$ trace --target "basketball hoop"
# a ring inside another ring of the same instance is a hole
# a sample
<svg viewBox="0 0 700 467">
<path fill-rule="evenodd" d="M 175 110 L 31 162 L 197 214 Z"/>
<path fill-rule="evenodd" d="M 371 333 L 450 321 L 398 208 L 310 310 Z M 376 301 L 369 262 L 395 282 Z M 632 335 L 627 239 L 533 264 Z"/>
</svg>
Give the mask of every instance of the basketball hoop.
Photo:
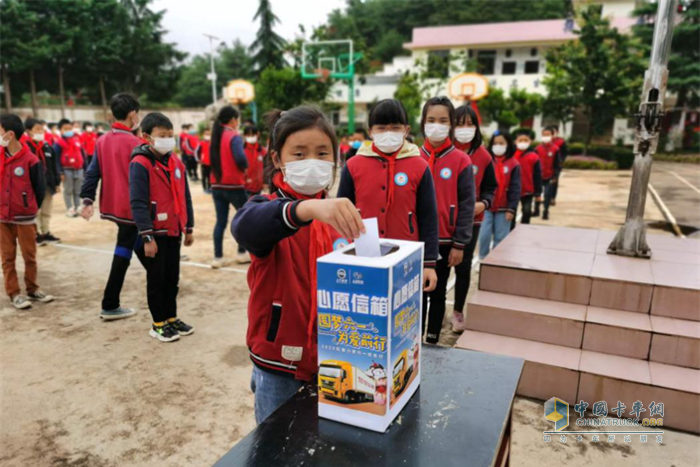
<svg viewBox="0 0 700 467">
<path fill-rule="evenodd" d="M 448 93 L 450 97 L 457 100 L 461 100 L 465 102 L 474 102 L 488 95 L 488 80 L 481 75 L 474 73 L 463 73 L 452 78 L 448 84 Z"/>
<path fill-rule="evenodd" d="M 316 80 L 322 83 L 326 83 L 328 80 L 330 76 L 331 72 L 331 70 L 326 68 L 316 68 L 318 69 L 314 69 L 314 73 L 319 76 L 317 76 Z"/>
<path fill-rule="evenodd" d="M 238 105 L 247 104 L 254 100 L 255 94 L 254 86 L 251 82 L 243 80 L 233 80 L 229 82 L 224 90 L 224 98 L 230 103 Z"/>
</svg>

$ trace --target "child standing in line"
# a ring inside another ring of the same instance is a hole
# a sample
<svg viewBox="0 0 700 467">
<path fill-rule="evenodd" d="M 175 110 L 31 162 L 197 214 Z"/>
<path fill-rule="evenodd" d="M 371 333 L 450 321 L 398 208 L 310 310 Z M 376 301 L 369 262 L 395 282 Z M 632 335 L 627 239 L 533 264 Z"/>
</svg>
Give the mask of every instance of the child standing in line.
<svg viewBox="0 0 700 467">
<path fill-rule="evenodd" d="M 533 200 L 541 201 L 542 183 L 542 174 L 540 166 L 540 157 L 531 149 L 532 139 L 534 135 L 531 129 L 523 128 L 516 131 L 515 136 L 516 149 L 513 157 L 520 163 L 521 183 L 521 199 L 522 213 L 521 224 L 529 224 L 532 214 Z M 515 219 L 512 220 L 512 228 L 515 228 Z"/>
<path fill-rule="evenodd" d="M 45 303 L 53 301 L 53 297 L 41 291 L 37 282 L 38 267 L 36 257 L 36 233 L 35 216 L 43 201 L 45 188 L 44 170 L 38 158 L 19 139 L 26 130 L 19 116 L 12 114 L 0 115 L 0 252 L 5 289 L 14 307 L 18 309 L 31 308 L 31 300 Z M 18 242 L 25 265 L 24 279 L 28 296 L 22 296 L 15 264 L 17 249 Z"/>
<path fill-rule="evenodd" d="M 495 173 L 498 185 L 492 206 L 486 211 L 479 237 L 479 256 L 481 260 L 506 237 L 511 230 L 510 222 L 514 219 L 521 193 L 520 167 L 518 161 L 513 157 L 514 149 L 511 136 L 506 132 L 498 130 L 492 136 L 489 145 L 489 151 L 492 155 L 494 163 Z M 493 239 L 493 247 L 490 245 Z"/>
<path fill-rule="evenodd" d="M 64 187 L 63 194 L 66 207 L 66 216 L 74 218 L 80 215 L 78 211 L 82 211 L 82 206 L 80 202 L 80 192 L 84 176 L 85 153 L 80 141 L 80 137 L 76 134 L 70 121 L 66 119 L 61 119 L 58 124 L 61 134 L 54 144 L 54 149 L 59 165 L 59 170 Z"/>
<path fill-rule="evenodd" d="M 203 130 L 202 138 L 195 152 L 195 157 L 201 167 L 202 186 L 204 193 L 211 194 L 210 173 L 211 173 L 210 162 L 210 149 L 211 131 L 208 127 Z"/>
<path fill-rule="evenodd" d="M 491 206 L 494 194 L 498 186 L 496 179 L 494 166 L 492 158 L 488 151 L 483 147 L 478 115 L 470 105 L 462 105 L 456 111 L 455 146 L 468 154 L 471 159 L 475 183 L 475 195 L 474 220 L 471 240 L 465 249 L 464 261 L 455 267 L 455 299 L 452 326 L 453 332 L 462 332 L 464 328 L 464 317 L 463 310 L 470 285 L 473 259 L 485 210 Z"/>
<path fill-rule="evenodd" d="M 445 312 L 447 285 L 451 269 L 462 263 L 464 256 L 464 249 L 471 241 L 473 226 L 475 199 L 474 177 L 471 158 L 462 151 L 456 148 L 452 142 L 455 117 L 455 109 L 448 97 L 433 97 L 423 106 L 421 130 L 427 139 L 421 149 L 422 156 L 428 163 L 434 179 L 439 219 L 439 258 L 436 269 L 438 280 L 435 290 L 423 296 L 423 327 L 427 327 L 426 342 L 436 344 L 439 339 Z M 430 301 L 428 314 L 428 297 Z"/>
<path fill-rule="evenodd" d="M 416 145 L 407 142 L 406 138 L 410 131 L 408 116 L 402 104 L 396 99 L 385 99 L 377 103 L 372 109 L 369 116 L 370 136 L 372 140 L 361 145 L 356 156 L 347 161 L 342 173 L 337 198 L 349 198 L 365 218 L 377 218 L 380 237 L 424 242 L 424 292 L 431 292 L 437 287 L 437 275 L 435 271 L 438 255 L 439 236 L 438 231 L 438 216 L 435 189 L 431 172 L 427 162 L 421 158 L 420 150 Z"/>
<path fill-rule="evenodd" d="M 317 373 L 316 298 L 316 259 L 332 251 L 334 242 L 341 235 L 349 239 L 357 238 L 365 229 L 357 209 L 346 198 L 328 199 L 327 190 L 332 184 L 338 155 L 338 143 L 332 126 L 318 107 L 300 106 L 284 112 L 272 111 L 267 116 L 267 124 L 270 131 L 269 150 L 272 164 L 268 178 L 272 194 L 254 197 L 237 212 L 232 224 L 232 232 L 237 242 L 251 252 L 253 264 L 249 269 L 248 283 L 251 290 L 248 307 L 247 345 L 254 365 L 250 387 L 255 395 L 255 418 L 259 425 Z"/>
<path fill-rule="evenodd" d="M 540 159 L 544 197 L 544 209 L 542 213 L 542 220 L 549 220 L 549 209 L 554 190 L 561 167 L 561 161 L 558 147 L 553 142 L 553 131 L 548 127 L 542 130 L 542 143 L 536 147 L 536 151 Z M 535 216 L 538 216 L 540 211 L 540 202 L 536 202 Z"/>
<path fill-rule="evenodd" d="M 27 118 L 24 123 L 26 132 L 21 138 L 21 142 L 25 144 L 41 162 L 44 169 L 45 189 L 45 195 L 39 211 L 36 218 L 37 222 L 37 234 L 36 239 L 37 245 L 44 245 L 47 243 L 59 243 L 60 239 L 54 236 L 50 232 L 50 223 L 52 211 L 53 200 L 53 196 L 60 191 L 60 178 L 56 158 L 51 147 L 45 140 L 45 132 L 41 121 L 33 118 Z"/>
<path fill-rule="evenodd" d="M 259 143 L 260 133 L 255 125 L 249 125 L 244 128 L 244 136 L 245 140 L 244 149 L 248 163 L 248 168 L 246 172 L 246 181 L 245 188 L 248 197 L 259 195 L 263 189 L 263 176 L 264 158 L 267 152 L 263 146 Z"/>
<path fill-rule="evenodd" d="M 191 246 L 193 242 L 194 213 L 184 165 L 172 152 L 176 146 L 172 122 L 161 113 L 153 112 L 145 116 L 141 125 L 144 137 L 150 142 L 134 149 L 129 170 L 129 185 L 131 209 L 143 244 L 147 274 L 147 291 L 148 303 L 153 319 L 153 324 L 149 334 L 162 342 L 171 342 L 194 332 L 194 328 L 177 318 L 177 301 L 180 266 L 180 251 L 184 233 L 184 246 Z"/>
<path fill-rule="evenodd" d="M 85 122 L 83 125 L 83 132 L 80 136 L 82 145 L 85 152 L 87 156 L 87 164 L 88 168 L 91 161 L 94 156 L 96 140 L 97 140 L 97 135 L 94 130 L 94 127 L 91 122 Z"/>
<path fill-rule="evenodd" d="M 568 156 L 568 147 L 565 139 L 559 135 L 559 130 L 557 125 L 551 125 L 550 129 L 552 132 L 553 137 L 552 141 L 557 147 L 559 152 L 560 162 L 561 168 L 552 189 L 552 196 L 550 202 L 551 206 L 555 206 L 559 185 L 559 178 L 561 174 L 561 170 L 563 170 L 563 166 Z"/>
</svg>

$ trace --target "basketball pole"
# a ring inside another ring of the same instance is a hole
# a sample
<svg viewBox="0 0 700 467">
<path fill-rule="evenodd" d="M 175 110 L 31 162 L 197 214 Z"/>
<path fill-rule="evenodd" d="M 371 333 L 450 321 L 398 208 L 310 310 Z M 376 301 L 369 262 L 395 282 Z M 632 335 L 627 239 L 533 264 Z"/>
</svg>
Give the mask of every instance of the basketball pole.
<svg viewBox="0 0 700 467">
<path fill-rule="evenodd" d="M 348 99 L 348 134 L 354 134 L 355 130 L 355 101 L 354 78 L 354 64 L 351 64 L 351 77 L 347 79 L 348 83 L 349 94 Z"/>
</svg>

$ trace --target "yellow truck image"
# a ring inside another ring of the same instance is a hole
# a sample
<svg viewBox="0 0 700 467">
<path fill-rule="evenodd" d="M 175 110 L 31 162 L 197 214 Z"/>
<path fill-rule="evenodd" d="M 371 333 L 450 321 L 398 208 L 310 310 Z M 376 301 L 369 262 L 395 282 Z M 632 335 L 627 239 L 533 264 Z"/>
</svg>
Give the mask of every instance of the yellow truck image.
<svg viewBox="0 0 700 467">
<path fill-rule="evenodd" d="M 393 382 L 392 389 L 395 397 L 399 395 L 406 387 L 413 371 L 413 367 L 414 353 L 405 348 L 399 356 L 394 366 L 392 377 L 393 377 Z"/>
<path fill-rule="evenodd" d="M 339 400 L 345 402 L 370 402 L 374 400 L 375 386 L 374 379 L 370 377 L 363 371 L 347 362 L 334 360 L 325 360 L 320 364 L 318 380 L 319 392 L 327 398 Z"/>
</svg>

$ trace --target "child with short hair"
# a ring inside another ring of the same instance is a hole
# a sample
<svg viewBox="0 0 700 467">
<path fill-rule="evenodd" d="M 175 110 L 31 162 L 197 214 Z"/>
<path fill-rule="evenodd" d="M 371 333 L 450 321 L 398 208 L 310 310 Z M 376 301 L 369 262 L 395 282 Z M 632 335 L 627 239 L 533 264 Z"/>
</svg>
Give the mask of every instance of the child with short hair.
<svg viewBox="0 0 700 467">
<path fill-rule="evenodd" d="M 176 145 L 171 121 L 161 113 L 153 112 L 145 116 L 141 124 L 144 137 L 150 142 L 134 149 L 129 170 L 129 185 L 131 209 L 143 244 L 147 274 L 147 291 L 148 303 L 153 319 L 150 335 L 162 342 L 171 342 L 194 332 L 194 328 L 177 318 L 177 300 L 180 269 L 180 253 L 183 233 L 185 246 L 191 246 L 193 242 L 194 213 L 184 165 L 172 152 Z"/>
<path fill-rule="evenodd" d="M 542 143 L 535 148 L 540 160 L 542 175 L 542 181 L 544 193 L 544 209 L 542 213 L 542 220 L 549 220 L 549 209 L 561 167 L 561 162 L 559 148 L 553 141 L 553 130 L 549 127 L 542 129 Z M 539 215 L 541 203 L 536 201 L 535 216 Z"/>
<path fill-rule="evenodd" d="M 556 182 L 552 188 L 551 199 L 550 203 L 552 207 L 556 205 L 556 198 L 558 193 L 559 183 L 559 179 L 561 175 L 561 170 L 563 170 L 563 166 L 568 156 L 568 146 L 565 139 L 561 137 L 559 133 L 559 129 L 557 125 L 550 125 L 550 129 L 552 132 L 553 137 L 552 141 L 557 147 L 559 151 L 560 164 L 561 166 L 559 173 L 556 178 Z"/>
<path fill-rule="evenodd" d="M 86 159 L 84 150 L 80 141 L 79 135 L 75 132 L 73 124 L 66 118 L 59 120 L 58 125 L 61 135 L 55 140 L 54 149 L 59 165 L 59 170 L 64 187 L 63 192 L 64 201 L 67 209 L 66 216 L 74 218 L 80 215 L 78 211 L 82 211 L 82 206 L 80 200 L 80 192 L 84 177 L 84 164 Z"/>
<path fill-rule="evenodd" d="M 203 191 L 208 194 L 211 194 L 211 188 L 210 177 L 211 171 L 210 152 L 211 128 L 204 128 L 201 140 L 195 152 L 195 156 L 201 167 L 201 174 Z"/>
<path fill-rule="evenodd" d="M 97 138 L 97 134 L 94 130 L 94 125 L 90 122 L 83 122 L 83 132 L 80 136 L 81 142 L 84 150 L 87 156 L 87 164 L 88 168 L 95 152 L 95 146 Z"/>
<path fill-rule="evenodd" d="M 248 197 L 259 195 L 262 191 L 264 185 L 263 178 L 264 158 L 267 153 L 266 149 L 259 143 L 260 133 L 258 129 L 255 125 L 247 125 L 244 129 L 244 149 L 248 163 L 248 167 L 246 173 L 246 178 L 245 189 Z"/>
<path fill-rule="evenodd" d="M 38 158 L 19 140 L 26 129 L 17 114 L 2 114 L 0 118 L 0 252 L 5 289 L 14 307 L 20 309 L 32 307 L 31 300 L 45 303 L 53 301 L 53 297 L 42 292 L 37 282 L 38 267 L 36 257 L 36 233 L 35 216 L 42 203 L 45 191 L 44 170 Z M 25 265 L 24 279 L 28 296 L 22 296 L 15 265 L 17 249 L 18 242 Z"/>
<path fill-rule="evenodd" d="M 533 200 L 541 202 L 542 184 L 542 175 L 539 155 L 533 151 L 531 147 L 534 136 L 534 132 L 527 128 L 520 128 L 515 133 L 515 142 L 516 148 L 514 156 L 520 165 L 521 181 L 521 200 L 522 213 L 521 224 L 529 224 L 532 216 Z M 512 227 L 515 228 L 515 218 L 512 222 Z"/>
</svg>

